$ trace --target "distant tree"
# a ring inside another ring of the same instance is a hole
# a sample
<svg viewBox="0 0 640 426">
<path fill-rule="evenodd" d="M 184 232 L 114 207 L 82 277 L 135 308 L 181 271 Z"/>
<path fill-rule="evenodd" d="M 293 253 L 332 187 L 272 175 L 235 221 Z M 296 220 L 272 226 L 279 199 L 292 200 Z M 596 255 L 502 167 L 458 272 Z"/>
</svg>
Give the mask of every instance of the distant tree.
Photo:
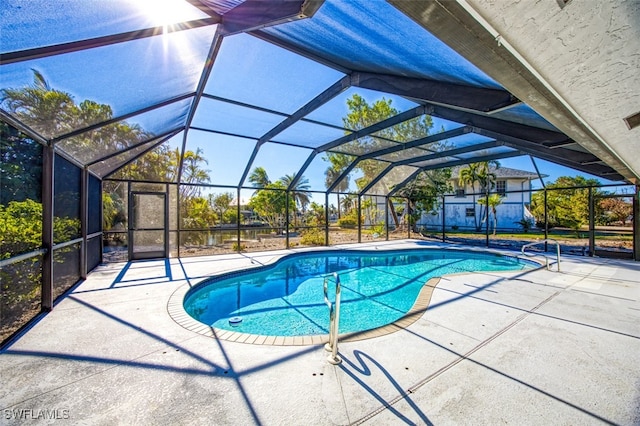
<svg viewBox="0 0 640 426">
<path fill-rule="evenodd" d="M 410 226 L 414 227 L 414 231 L 418 231 L 415 227 L 422 214 L 437 210 L 440 206 L 442 195 L 451 191 L 450 179 L 452 171 L 448 168 L 442 169 L 424 171 L 419 174 L 414 181 L 398 191 L 396 194 L 408 200 L 408 212 L 402 217 L 407 217 Z"/>
<path fill-rule="evenodd" d="M 496 235 L 497 229 L 497 207 L 503 202 L 503 197 L 498 194 L 494 193 L 487 198 L 480 198 L 478 201 L 479 204 L 486 206 L 488 201 L 488 206 L 493 217 L 493 235 Z M 489 214 L 483 219 L 488 221 Z"/>
<path fill-rule="evenodd" d="M 342 204 L 341 208 L 342 208 L 344 214 L 348 214 L 353 210 L 355 209 L 357 196 L 356 194 L 348 194 L 343 197 Z"/>
<path fill-rule="evenodd" d="M 215 223 L 217 218 L 216 214 L 209 204 L 208 200 L 205 197 L 191 196 L 181 200 L 180 204 L 182 224 L 184 228 L 205 230 L 216 224 Z M 205 243 L 205 235 L 200 233 L 191 233 L 192 236 L 198 234 L 197 241 L 199 243 Z M 196 242 L 194 239 L 190 242 Z"/>
<path fill-rule="evenodd" d="M 423 115 L 397 124 L 381 130 L 372 135 L 366 135 L 342 146 L 342 151 L 351 151 L 356 155 L 388 147 L 388 139 L 399 143 L 413 140 L 428 136 L 433 126 L 432 118 L 428 115 Z M 347 99 L 347 107 L 349 111 L 342 120 L 345 128 L 349 129 L 347 133 L 360 130 L 397 115 L 401 112 L 393 107 L 391 99 L 382 98 L 370 104 L 361 96 L 354 93 L 351 98 Z M 360 185 L 366 185 L 378 175 L 388 164 L 387 162 L 366 160 L 360 162 L 356 168 L 363 173 Z M 327 157 L 334 163 L 330 158 L 337 154 L 328 153 Z M 429 146 L 435 151 L 436 146 Z M 399 156 L 391 154 L 391 158 Z"/>
<path fill-rule="evenodd" d="M 599 205 L 603 212 L 605 218 L 608 218 L 612 221 L 619 221 L 625 227 L 626 222 L 633 212 L 633 204 L 624 200 L 623 198 L 613 197 L 615 198 L 605 198 L 600 201 Z"/>
<path fill-rule="evenodd" d="M 307 216 L 308 216 L 307 220 L 307 224 L 311 226 L 317 226 L 324 225 L 326 221 L 325 220 L 325 210 L 324 206 L 315 202 L 311 202 L 309 210 Z"/>
<path fill-rule="evenodd" d="M 195 184 L 200 184 L 210 182 L 209 171 L 203 168 L 203 165 L 208 164 L 208 162 L 204 156 L 201 148 L 197 148 L 195 152 L 190 150 L 185 151 L 182 162 L 182 168 L 181 183 L 190 185 L 180 185 L 180 196 L 184 199 L 194 197 L 199 197 L 201 193 L 200 186 Z M 179 152 L 176 149 L 176 160 Z"/>
<path fill-rule="evenodd" d="M 589 222 L 589 191 L 587 187 L 591 186 L 594 187 L 593 194 L 596 198 L 604 193 L 596 187 L 601 183 L 596 179 L 588 179 L 579 175 L 574 177 L 564 176 L 560 177 L 554 182 L 546 185 L 547 199 L 547 218 L 549 227 L 565 227 L 577 230 Z M 531 212 L 535 218 L 537 223 L 544 227 L 544 191 L 540 191 L 532 195 Z"/>
<path fill-rule="evenodd" d="M 249 205 L 260 218 L 268 223 L 270 227 L 277 227 L 284 223 L 286 213 L 287 205 L 286 187 L 281 181 L 276 181 L 257 191 L 250 199 Z M 289 211 L 295 210 L 295 203 L 292 197 L 289 197 Z"/>
<path fill-rule="evenodd" d="M 398 143 L 407 142 L 428 136 L 433 126 L 433 121 L 430 115 L 424 115 L 397 124 L 381 130 L 372 135 L 364 136 L 341 146 L 341 151 L 351 152 L 354 156 L 384 148 L 389 146 L 389 139 Z M 360 94 L 353 94 L 347 101 L 348 114 L 342 119 L 347 134 L 360 130 L 397 115 L 401 113 L 392 104 L 392 99 L 382 98 L 370 104 Z M 360 191 L 372 181 L 389 165 L 387 161 L 369 160 L 360 161 L 354 169 L 363 175 L 356 182 Z M 333 182 L 353 159 L 341 154 L 330 152 L 325 157 L 331 164 L 325 173 L 327 180 Z M 394 168 L 386 176 L 386 182 L 401 182 L 405 177 L 401 168 Z M 436 152 L 443 149 L 445 142 L 437 142 L 429 145 L 429 151 Z M 389 202 L 389 206 L 394 221 L 396 217 L 393 203 Z M 389 160 L 399 159 L 401 153 L 388 155 Z M 390 191 L 390 187 L 380 189 L 381 194 Z"/>
<path fill-rule="evenodd" d="M 225 220 L 225 212 L 229 209 L 230 205 L 234 198 L 233 193 L 229 192 L 225 192 L 217 195 L 209 194 L 208 199 L 210 207 L 216 212 L 219 219 L 222 224 Z"/>
</svg>

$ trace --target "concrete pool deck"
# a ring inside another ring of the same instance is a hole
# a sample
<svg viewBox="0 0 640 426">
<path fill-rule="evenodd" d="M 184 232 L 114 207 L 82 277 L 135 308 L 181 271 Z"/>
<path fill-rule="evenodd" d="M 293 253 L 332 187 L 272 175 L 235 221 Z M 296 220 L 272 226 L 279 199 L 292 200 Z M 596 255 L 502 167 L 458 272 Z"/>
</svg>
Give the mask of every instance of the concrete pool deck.
<svg viewBox="0 0 640 426">
<path fill-rule="evenodd" d="M 0 353 L 0 403 L 2 424 L 127 424 L 242 425 L 449 424 L 496 425 L 603 424 L 640 425 L 640 262 L 572 256 L 563 256 L 561 273 L 542 269 L 532 271 L 462 274 L 443 277 L 434 289 L 428 309 L 418 320 L 394 333 L 363 340 L 339 343 L 342 365 L 330 365 L 323 346 L 256 345 L 212 338 L 181 327 L 167 312 L 171 295 L 185 283 L 193 285 L 210 274 L 267 263 L 294 250 L 101 265 L 34 325 Z M 439 247 L 443 245 L 406 240 L 374 243 L 380 248 Z M 335 248 L 368 248 L 374 244 L 355 244 Z"/>
</svg>

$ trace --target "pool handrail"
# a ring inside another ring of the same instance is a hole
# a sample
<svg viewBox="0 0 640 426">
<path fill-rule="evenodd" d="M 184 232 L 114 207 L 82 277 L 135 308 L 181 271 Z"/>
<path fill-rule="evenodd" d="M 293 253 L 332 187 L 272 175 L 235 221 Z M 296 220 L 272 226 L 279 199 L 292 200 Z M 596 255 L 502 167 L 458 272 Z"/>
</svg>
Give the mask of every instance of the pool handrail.
<svg viewBox="0 0 640 426">
<path fill-rule="evenodd" d="M 338 349 L 338 333 L 340 309 L 340 300 L 341 286 L 338 274 L 334 272 L 333 274 L 333 278 L 335 282 L 335 305 L 331 303 L 328 297 L 328 282 L 330 278 L 329 276 L 325 276 L 323 287 L 325 303 L 326 303 L 329 309 L 329 315 L 330 319 L 329 324 L 329 340 L 325 345 L 325 350 L 326 350 L 332 353 L 328 356 L 329 363 L 336 365 L 343 361 L 337 353 Z"/>
<path fill-rule="evenodd" d="M 534 242 L 523 245 L 521 249 L 522 254 L 529 257 L 535 256 L 537 254 L 530 254 L 525 252 L 526 248 L 528 248 L 540 244 L 545 243 L 554 243 L 556 246 L 557 268 L 557 272 L 560 272 L 560 245 L 557 240 L 551 239 L 546 239 Z M 545 254 L 541 254 L 545 258 L 546 264 L 546 269 L 550 271 L 549 257 Z"/>
</svg>

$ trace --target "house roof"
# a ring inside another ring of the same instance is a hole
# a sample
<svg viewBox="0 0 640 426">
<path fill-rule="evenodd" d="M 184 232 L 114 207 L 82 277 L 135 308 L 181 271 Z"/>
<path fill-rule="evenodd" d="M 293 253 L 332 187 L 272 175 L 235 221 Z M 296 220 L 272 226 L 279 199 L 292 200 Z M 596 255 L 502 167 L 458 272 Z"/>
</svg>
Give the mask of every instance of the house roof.
<svg viewBox="0 0 640 426">
<path fill-rule="evenodd" d="M 534 180 L 539 178 L 538 173 L 511 168 L 501 166 L 497 168 L 494 166 L 490 166 L 490 171 L 495 174 L 496 178 L 501 179 L 517 178 L 518 179 Z M 461 169 L 465 168 L 465 166 L 458 166 L 454 168 L 453 167 L 451 175 L 453 179 L 457 179 L 459 175 Z M 541 177 L 546 177 L 547 175 L 541 173 Z"/>
</svg>

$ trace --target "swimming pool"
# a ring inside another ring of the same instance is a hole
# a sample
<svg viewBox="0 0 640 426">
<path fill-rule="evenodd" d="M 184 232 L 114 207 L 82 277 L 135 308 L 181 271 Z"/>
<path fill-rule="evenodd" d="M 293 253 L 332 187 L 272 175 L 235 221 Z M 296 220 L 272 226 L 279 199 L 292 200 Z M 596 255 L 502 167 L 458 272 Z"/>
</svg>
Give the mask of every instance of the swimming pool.
<svg viewBox="0 0 640 426">
<path fill-rule="evenodd" d="M 187 313 L 197 321 L 215 328 L 243 333 L 271 336 L 302 336 L 327 334 L 329 325 L 328 309 L 324 301 L 323 285 L 325 277 L 337 271 L 342 284 L 339 333 L 348 333 L 374 329 L 394 322 L 403 317 L 412 307 L 424 285 L 431 278 L 453 273 L 485 271 L 512 271 L 538 267 L 535 262 L 492 253 L 437 249 L 377 251 L 351 250 L 309 252 L 289 255 L 268 266 L 220 275 L 203 281 L 186 294 L 183 304 Z M 335 295 L 330 291 L 330 301 Z"/>
</svg>

